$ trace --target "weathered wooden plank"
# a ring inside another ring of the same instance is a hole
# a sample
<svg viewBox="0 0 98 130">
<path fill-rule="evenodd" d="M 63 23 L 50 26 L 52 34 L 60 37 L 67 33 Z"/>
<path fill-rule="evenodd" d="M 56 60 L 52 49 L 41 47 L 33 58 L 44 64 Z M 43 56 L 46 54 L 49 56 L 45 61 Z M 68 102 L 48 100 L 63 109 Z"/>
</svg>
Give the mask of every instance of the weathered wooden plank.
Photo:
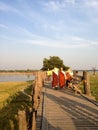
<svg viewBox="0 0 98 130">
<path fill-rule="evenodd" d="M 72 90 L 70 91 L 66 89 L 60 90 L 61 89 L 55 90 L 54 91 L 50 85 L 50 88 L 46 86 L 46 88 L 43 88 L 44 97 L 43 112 L 43 127 L 39 130 L 83 130 L 87 129 L 92 130 L 97 130 L 98 128 L 98 107 L 87 100 L 86 100 L 78 94 L 76 96 Z"/>
</svg>

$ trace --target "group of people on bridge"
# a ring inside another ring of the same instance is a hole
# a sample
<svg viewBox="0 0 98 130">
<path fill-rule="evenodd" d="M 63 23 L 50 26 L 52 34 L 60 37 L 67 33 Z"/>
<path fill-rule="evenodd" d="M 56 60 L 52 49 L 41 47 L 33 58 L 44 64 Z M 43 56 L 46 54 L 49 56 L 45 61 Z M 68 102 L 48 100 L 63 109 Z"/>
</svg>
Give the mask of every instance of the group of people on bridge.
<svg viewBox="0 0 98 130">
<path fill-rule="evenodd" d="M 47 76 L 48 80 L 51 80 L 52 82 L 52 87 L 53 89 L 57 89 L 59 86 L 59 88 L 63 88 L 68 87 L 68 85 L 72 79 L 73 75 L 73 71 L 69 69 L 67 70 L 69 71 L 64 71 L 62 66 L 60 69 L 59 69 L 55 67 L 54 68 L 54 69 L 50 71 L 49 69 L 47 72 Z"/>
</svg>

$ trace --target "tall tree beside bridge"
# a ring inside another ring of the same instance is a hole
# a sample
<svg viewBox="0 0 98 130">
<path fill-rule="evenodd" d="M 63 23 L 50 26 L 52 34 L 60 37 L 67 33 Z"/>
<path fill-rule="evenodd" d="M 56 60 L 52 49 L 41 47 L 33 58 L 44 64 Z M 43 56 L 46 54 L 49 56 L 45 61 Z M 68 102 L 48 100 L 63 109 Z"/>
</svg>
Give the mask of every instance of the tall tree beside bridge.
<svg viewBox="0 0 98 130">
<path fill-rule="evenodd" d="M 42 70 L 46 70 L 50 69 L 50 70 L 54 68 L 55 67 L 60 68 L 61 67 L 65 68 L 63 69 L 66 70 L 70 68 L 70 67 L 64 65 L 63 60 L 61 59 L 57 56 L 50 56 L 49 59 L 45 58 L 44 57 Z"/>
</svg>

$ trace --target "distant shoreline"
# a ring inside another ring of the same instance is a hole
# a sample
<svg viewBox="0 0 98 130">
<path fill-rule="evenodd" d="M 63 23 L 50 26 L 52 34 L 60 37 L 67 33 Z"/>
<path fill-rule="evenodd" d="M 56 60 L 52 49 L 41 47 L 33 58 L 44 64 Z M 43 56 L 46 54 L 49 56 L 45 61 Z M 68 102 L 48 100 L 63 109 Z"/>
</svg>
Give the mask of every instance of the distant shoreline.
<svg viewBox="0 0 98 130">
<path fill-rule="evenodd" d="M 0 72 L 0 74 L 34 74 L 36 72 Z"/>
</svg>

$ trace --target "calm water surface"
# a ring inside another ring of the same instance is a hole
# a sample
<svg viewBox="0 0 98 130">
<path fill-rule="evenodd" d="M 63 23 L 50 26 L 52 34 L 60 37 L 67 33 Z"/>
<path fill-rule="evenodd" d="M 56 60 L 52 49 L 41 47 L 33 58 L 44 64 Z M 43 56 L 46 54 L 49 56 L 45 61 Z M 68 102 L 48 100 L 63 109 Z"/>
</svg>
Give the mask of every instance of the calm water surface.
<svg viewBox="0 0 98 130">
<path fill-rule="evenodd" d="M 11 82 L 18 81 L 25 81 L 34 80 L 35 79 L 34 75 L 27 74 L 29 75 L 25 74 L 18 74 L 20 75 L 16 74 L 0 74 L 0 82 L 9 82 L 13 81 Z"/>
</svg>

